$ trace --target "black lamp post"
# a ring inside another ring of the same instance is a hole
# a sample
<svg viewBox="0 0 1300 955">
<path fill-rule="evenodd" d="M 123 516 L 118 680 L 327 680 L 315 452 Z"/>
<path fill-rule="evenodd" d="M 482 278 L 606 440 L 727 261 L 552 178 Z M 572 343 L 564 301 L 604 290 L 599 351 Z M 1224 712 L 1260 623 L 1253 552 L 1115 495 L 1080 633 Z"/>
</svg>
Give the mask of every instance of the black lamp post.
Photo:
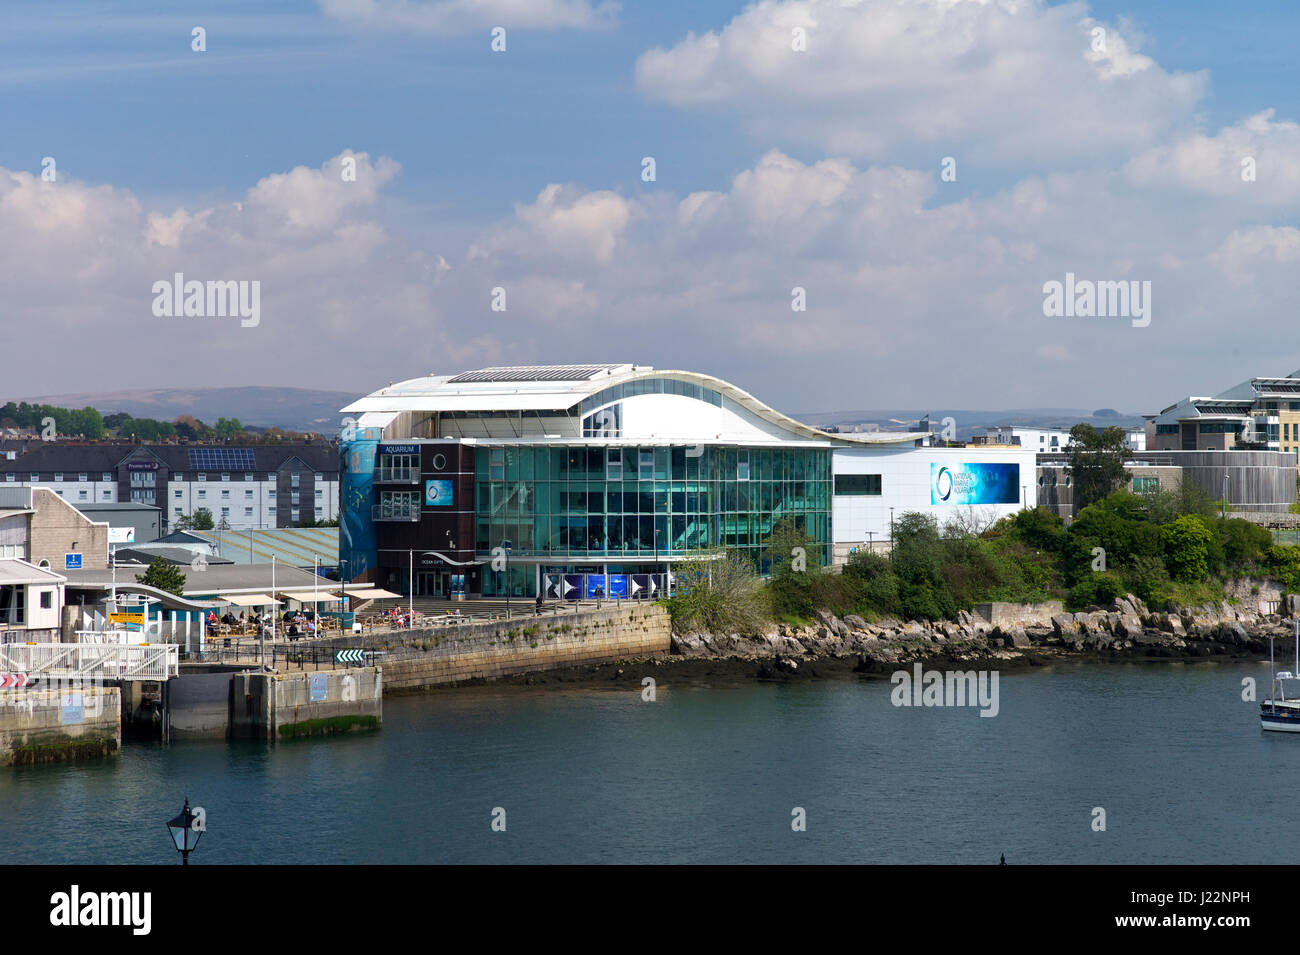
<svg viewBox="0 0 1300 955">
<path fill-rule="evenodd" d="M 182 865 L 188 865 L 188 855 L 196 846 L 202 834 L 202 830 L 196 830 L 193 825 L 197 817 L 192 811 L 186 798 L 181 813 L 166 824 L 177 850 L 182 854 Z"/>
<path fill-rule="evenodd" d="M 508 539 L 502 541 L 502 548 L 504 559 L 504 571 L 505 579 L 504 583 L 506 592 L 506 603 L 507 619 L 510 615 L 510 597 L 511 585 L 509 565 L 509 558 L 512 547 L 512 542 Z"/>
</svg>

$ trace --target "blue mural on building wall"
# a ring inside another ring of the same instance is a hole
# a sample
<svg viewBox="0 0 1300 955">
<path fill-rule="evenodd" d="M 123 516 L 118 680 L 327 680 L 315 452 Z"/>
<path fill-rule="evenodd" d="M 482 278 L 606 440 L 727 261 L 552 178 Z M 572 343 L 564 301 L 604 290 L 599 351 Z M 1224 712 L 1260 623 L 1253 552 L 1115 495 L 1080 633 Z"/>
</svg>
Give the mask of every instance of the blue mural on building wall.
<svg viewBox="0 0 1300 955">
<path fill-rule="evenodd" d="M 373 478 L 380 435 L 380 429 L 349 427 L 340 432 L 340 460 L 341 494 L 339 551 L 341 572 L 349 579 L 362 578 L 377 565 L 377 538 L 371 510 L 375 502 Z"/>
<path fill-rule="evenodd" d="M 1020 502 L 1019 465 L 1007 463 L 958 463 L 950 466 L 931 462 L 931 505 L 953 504 L 957 505 L 1016 504 Z"/>
</svg>

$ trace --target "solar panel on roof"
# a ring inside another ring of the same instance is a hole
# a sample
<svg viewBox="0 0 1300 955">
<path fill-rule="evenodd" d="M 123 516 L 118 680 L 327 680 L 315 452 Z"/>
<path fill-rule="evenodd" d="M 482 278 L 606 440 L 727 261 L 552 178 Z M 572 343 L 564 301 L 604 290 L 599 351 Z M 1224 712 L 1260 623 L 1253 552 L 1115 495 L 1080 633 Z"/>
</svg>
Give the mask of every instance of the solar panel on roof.
<svg viewBox="0 0 1300 955">
<path fill-rule="evenodd" d="M 602 365 L 586 366 L 570 365 L 558 366 L 519 366 L 488 368 L 463 373 L 448 380 L 448 384 L 465 383 L 525 382 L 532 381 L 583 381 L 588 380 L 601 371 L 618 366 L 614 365 Z"/>
<path fill-rule="evenodd" d="M 237 470 L 249 471 L 254 469 L 254 449 L 245 448 L 201 447 L 188 449 L 190 468 L 196 470 L 232 471 Z"/>
</svg>

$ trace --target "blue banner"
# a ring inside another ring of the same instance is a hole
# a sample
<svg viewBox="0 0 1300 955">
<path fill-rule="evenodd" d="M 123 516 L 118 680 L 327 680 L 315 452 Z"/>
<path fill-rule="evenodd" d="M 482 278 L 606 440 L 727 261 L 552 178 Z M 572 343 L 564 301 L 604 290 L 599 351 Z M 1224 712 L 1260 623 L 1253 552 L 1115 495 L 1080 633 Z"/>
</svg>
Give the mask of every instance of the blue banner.
<svg viewBox="0 0 1300 955">
<path fill-rule="evenodd" d="M 1021 498 L 1019 463 L 961 463 L 943 465 L 931 462 L 931 505 L 953 505 L 1018 504 Z"/>
</svg>

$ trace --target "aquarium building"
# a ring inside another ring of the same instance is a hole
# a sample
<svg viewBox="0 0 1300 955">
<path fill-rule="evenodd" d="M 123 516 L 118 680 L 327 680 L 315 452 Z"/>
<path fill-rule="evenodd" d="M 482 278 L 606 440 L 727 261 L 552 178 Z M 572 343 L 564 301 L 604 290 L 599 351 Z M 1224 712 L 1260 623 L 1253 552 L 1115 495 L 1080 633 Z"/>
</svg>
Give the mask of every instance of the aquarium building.
<svg viewBox="0 0 1300 955">
<path fill-rule="evenodd" d="M 788 517 L 808 533 L 823 563 L 844 559 L 853 547 L 888 540 L 891 508 L 946 510 L 979 499 L 999 513 L 1015 511 L 1034 490 L 1019 475 L 1033 475 L 1033 451 L 1001 448 L 972 450 L 929 447 L 929 436 L 912 433 L 837 434 L 797 422 L 730 383 L 708 375 L 629 364 L 493 367 L 454 375 L 432 375 L 391 384 L 342 409 L 340 567 L 346 578 L 417 596 L 483 595 L 524 597 L 659 596 L 671 583 L 672 568 L 686 560 L 707 560 L 722 549 L 744 552 L 765 570 L 765 540 L 776 522 Z"/>
</svg>

